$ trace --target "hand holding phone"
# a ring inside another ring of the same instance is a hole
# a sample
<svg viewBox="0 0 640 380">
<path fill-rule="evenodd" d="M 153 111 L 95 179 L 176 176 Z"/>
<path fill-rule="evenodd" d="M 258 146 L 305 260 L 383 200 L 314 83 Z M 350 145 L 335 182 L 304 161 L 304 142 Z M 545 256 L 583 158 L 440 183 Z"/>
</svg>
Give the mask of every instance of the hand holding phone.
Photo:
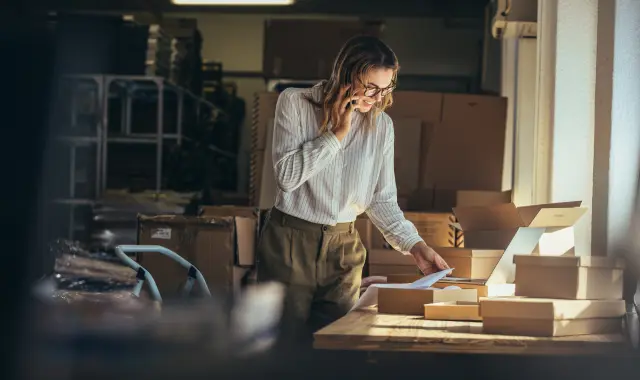
<svg viewBox="0 0 640 380">
<path fill-rule="evenodd" d="M 356 93 L 352 95 L 350 86 L 345 86 L 340 90 L 339 99 L 334 107 L 332 118 L 333 126 L 332 131 L 340 141 L 347 135 L 351 127 L 351 117 L 353 112 L 357 107 L 359 97 Z"/>
</svg>

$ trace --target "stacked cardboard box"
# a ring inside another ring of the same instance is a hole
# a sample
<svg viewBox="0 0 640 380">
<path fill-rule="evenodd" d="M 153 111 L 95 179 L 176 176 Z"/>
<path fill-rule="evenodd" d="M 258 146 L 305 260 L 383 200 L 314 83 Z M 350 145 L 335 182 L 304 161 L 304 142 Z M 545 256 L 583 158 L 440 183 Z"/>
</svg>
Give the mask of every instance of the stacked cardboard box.
<svg viewBox="0 0 640 380">
<path fill-rule="evenodd" d="M 396 153 L 417 161 L 418 165 L 406 167 L 396 174 L 400 195 L 409 195 L 421 189 L 474 190 L 500 192 L 511 189 L 511 175 L 505 155 L 506 116 L 507 100 L 501 97 L 478 95 L 430 93 L 411 91 L 394 92 L 394 105 L 387 111 L 393 120 L 396 139 Z M 411 186 L 403 187 L 404 183 Z"/>
<path fill-rule="evenodd" d="M 224 293 L 230 295 L 238 292 L 255 264 L 255 248 L 259 226 L 259 217 L 256 209 L 240 207 L 205 207 L 197 217 L 191 217 L 175 215 L 138 216 L 138 245 L 159 245 L 174 251 L 199 269 L 212 292 Z M 154 278 L 163 297 L 169 298 L 179 296 L 187 277 L 186 271 L 174 261 L 162 255 L 153 253 L 138 254 L 138 261 Z"/>
<path fill-rule="evenodd" d="M 252 132 L 251 137 L 252 141 L 250 169 L 250 179 L 249 192 L 251 205 L 260 207 L 259 203 L 261 191 L 262 175 L 265 159 L 265 150 L 268 144 L 268 127 L 274 118 L 275 114 L 275 109 L 279 93 L 257 93 L 254 98 L 252 121 Z M 267 208 L 271 206 L 264 206 L 260 208 Z M 270 163 L 270 156 L 268 161 Z"/>
<path fill-rule="evenodd" d="M 622 324 L 622 317 L 625 313 L 625 304 L 622 299 L 623 279 L 623 263 L 619 260 L 603 257 L 518 255 L 513 258 L 516 265 L 515 287 L 517 297 L 504 299 L 492 299 L 482 300 L 480 310 L 483 320 L 483 330 L 488 333 L 540 336 L 555 336 L 620 333 Z"/>
<path fill-rule="evenodd" d="M 477 252 L 503 251 L 489 276 L 483 280 L 473 279 L 475 266 L 471 258 L 471 272 L 463 264 L 465 279 L 452 278 L 439 281 L 435 287 L 456 286 L 478 290 L 479 303 L 453 302 L 424 305 L 425 319 L 468 320 L 482 320 L 485 333 L 538 336 L 559 336 L 589 334 L 620 333 L 622 317 L 625 312 L 622 290 L 623 263 L 607 258 L 573 256 L 573 249 L 561 256 L 548 256 L 532 252 L 540 239 L 547 230 L 559 230 L 572 229 L 574 224 L 586 211 L 578 202 L 563 203 L 518 207 L 510 204 L 487 207 L 455 208 L 454 212 L 460 221 L 459 226 L 466 234 L 467 243 L 476 247 Z M 555 252 L 554 247 L 542 246 L 542 252 Z M 452 249 L 462 255 L 467 253 L 459 249 Z M 478 271 L 485 272 L 486 267 L 479 267 Z"/>
<path fill-rule="evenodd" d="M 368 262 L 366 266 L 368 270 L 364 275 L 419 274 L 418 270 L 412 257 L 393 250 L 387 242 L 380 231 L 364 213 L 357 219 L 356 226 L 360 237 L 368 252 Z M 453 215 L 449 213 L 405 212 L 405 218 L 413 222 L 421 237 L 432 247 L 452 247 L 456 245 L 455 228 L 451 225 L 454 221 Z"/>
<path fill-rule="evenodd" d="M 580 207 L 581 201 L 518 207 L 511 203 L 488 206 L 456 207 L 454 212 L 459 222 L 456 227 L 465 232 L 465 248 L 445 250 L 441 253 L 444 259 L 465 264 L 460 268 L 453 271 L 454 278 L 438 282 L 435 286 L 445 287 L 451 285 L 478 289 L 478 297 L 512 296 L 515 292 L 515 266 L 512 261 L 515 254 L 532 254 L 540 239 L 547 229 L 571 228 L 586 211 L 586 208 Z M 475 278 L 471 275 L 477 275 L 481 278 Z"/>
<path fill-rule="evenodd" d="M 146 56 L 146 75 L 151 76 L 161 76 L 169 79 L 170 73 L 172 46 L 172 38 L 165 33 L 161 26 L 156 24 L 148 26 L 148 38 Z"/>
</svg>

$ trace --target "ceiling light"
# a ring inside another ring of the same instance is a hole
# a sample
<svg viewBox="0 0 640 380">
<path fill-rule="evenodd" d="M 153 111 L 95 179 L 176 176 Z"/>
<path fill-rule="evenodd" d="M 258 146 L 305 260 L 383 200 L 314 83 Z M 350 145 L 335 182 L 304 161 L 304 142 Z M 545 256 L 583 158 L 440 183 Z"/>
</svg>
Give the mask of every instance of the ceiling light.
<svg viewBox="0 0 640 380">
<path fill-rule="evenodd" d="M 224 6 L 235 6 L 244 5 L 251 6 L 284 5 L 289 5 L 293 4 L 296 0 L 172 0 L 172 3 L 178 5 L 183 5 Z"/>
</svg>

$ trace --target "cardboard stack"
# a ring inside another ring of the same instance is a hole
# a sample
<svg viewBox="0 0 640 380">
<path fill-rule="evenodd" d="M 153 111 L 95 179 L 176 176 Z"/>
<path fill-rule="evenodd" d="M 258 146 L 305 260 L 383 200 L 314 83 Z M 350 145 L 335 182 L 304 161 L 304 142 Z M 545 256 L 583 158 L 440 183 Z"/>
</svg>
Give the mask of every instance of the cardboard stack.
<svg viewBox="0 0 640 380">
<path fill-rule="evenodd" d="M 267 137 L 268 131 L 268 127 L 274 118 L 275 114 L 275 109 L 279 93 L 265 92 L 263 93 L 257 93 L 254 98 L 252 121 L 252 132 L 251 136 L 252 140 L 250 170 L 250 178 L 249 193 L 252 206 L 260 207 L 259 202 L 261 191 L 262 175 L 265 157 L 265 149 L 270 142 Z M 260 208 L 268 208 L 269 206 Z"/>
<path fill-rule="evenodd" d="M 381 233 L 364 213 L 357 219 L 356 224 L 360 237 L 368 252 L 367 275 L 412 274 L 420 273 L 412 257 L 393 250 Z M 414 223 L 420 235 L 431 247 L 452 247 L 456 245 L 455 228 L 451 225 L 455 220 L 452 213 L 405 212 L 405 218 Z"/>
<path fill-rule="evenodd" d="M 586 211 L 578 201 L 520 207 L 510 204 L 485 207 L 455 208 L 454 212 L 459 220 L 458 227 L 465 231 L 466 243 L 474 248 L 454 248 L 440 253 L 456 268 L 454 275 L 467 277 L 443 279 L 433 286 L 440 287 L 455 285 L 465 289 L 478 289 L 478 303 L 452 302 L 424 305 L 425 319 L 466 320 L 482 320 L 484 333 L 538 336 L 558 336 L 590 334 L 619 333 L 621 326 L 621 317 L 625 312 L 622 290 L 623 262 L 603 257 L 576 257 L 573 249 L 567 249 L 565 255 L 557 256 L 555 247 L 540 244 L 540 252 L 533 252 L 540 239 L 547 231 L 552 233 L 573 230 L 573 226 Z M 499 256 L 495 264 L 489 262 Z M 489 274 L 481 279 L 473 278 Z M 486 268 L 493 265 L 492 271 Z"/>
<path fill-rule="evenodd" d="M 396 153 L 418 162 L 418 165 L 403 167 L 403 171 L 396 171 L 396 178 L 400 197 L 409 196 L 415 191 L 425 189 L 494 191 L 499 192 L 511 189 L 510 171 L 505 163 L 505 144 L 507 99 L 501 97 L 481 95 L 431 93 L 413 91 L 399 91 L 394 94 L 394 105 L 387 111 L 394 122 Z M 414 144 L 417 139 L 421 144 Z"/>
<path fill-rule="evenodd" d="M 441 252 L 445 260 L 455 260 L 457 256 L 465 257 L 470 269 L 463 267 L 463 272 L 453 272 L 454 277 L 469 273 L 480 274 L 485 278 L 454 278 L 441 281 L 436 286 L 444 286 L 453 285 L 478 289 L 478 297 L 512 296 L 515 292 L 515 266 L 512 261 L 515 254 L 532 254 L 545 231 L 569 228 L 586 212 L 586 208 L 579 207 L 582 202 L 569 202 L 518 207 L 511 203 L 488 206 L 458 207 L 453 210 L 459 222 L 456 226 L 465 233 L 465 249 L 454 249 Z M 474 265 L 481 256 L 487 260 L 482 262 L 485 266 L 476 269 Z M 486 262 L 496 258 L 498 258 L 490 272 L 486 267 Z"/>
<path fill-rule="evenodd" d="M 480 311 L 483 321 L 483 332 L 493 334 L 519 335 L 547 337 L 560 336 L 600 334 L 619 334 L 622 330 L 622 317 L 625 313 L 625 304 L 623 300 L 568 300 L 556 299 L 522 298 L 487 299 L 481 302 Z"/>
<path fill-rule="evenodd" d="M 516 297 L 505 299 L 492 299 L 482 300 L 480 309 L 483 320 L 483 330 L 488 333 L 540 336 L 555 336 L 620 333 L 622 324 L 621 318 L 625 313 L 625 304 L 622 298 L 624 264 L 620 260 L 603 257 L 516 255 L 513 260 L 516 265 Z"/>
<path fill-rule="evenodd" d="M 450 289 L 446 290 L 438 289 L 411 289 L 389 288 L 380 288 L 378 291 L 378 313 L 413 315 L 423 315 L 425 306 L 433 304 L 439 304 L 445 302 L 475 302 L 477 297 L 477 292 L 472 289 Z"/>
<path fill-rule="evenodd" d="M 447 250 L 441 250 L 440 254 L 454 267 L 453 277 L 444 279 L 435 284 L 434 287 L 457 286 L 464 289 L 477 289 L 478 301 L 487 297 L 506 297 L 515 295 L 515 266 L 513 262 L 515 254 L 532 254 L 546 230 L 554 230 L 572 228 L 579 218 L 586 212 L 586 208 L 579 207 L 582 202 L 569 202 L 518 207 L 511 203 L 487 206 L 455 207 L 454 212 L 459 222 L 455 227 L 465 232 L 465 248 L 454 248 Z M 474 320 L 479 313 L 479 305 L 450 305 L 445 308 L 436 310 L 441 316 L 444 311 L 462 310 L 452 314 L 451 319 L 466 318 L 463 309 L 471 313 L 466 315 L 467 320 Z M 434 310 L 425 307 L 425 318 L 430 319 L 434 317 L 428 313 Z"/>
<path fill-rule="evenodd" d="M 244 207 L 227 207 L 205 207 L 197 218 L 177 215 L 138 216 L 138 245 L 160 245 L 175 252 L 198 268 L 207 282 L 210 290 L 231 295 L 238 292 L 255 264 L 255 247 L 259 224 L 259 216 L 255 209 Z M 187 279 L 187 271 L 168 257 L 155 253 L 141 253 L 137 258 L 139 262 L 154 278 L 163 297 L 169 298 L 179 296 L 182 288 Z"/>
</svg>

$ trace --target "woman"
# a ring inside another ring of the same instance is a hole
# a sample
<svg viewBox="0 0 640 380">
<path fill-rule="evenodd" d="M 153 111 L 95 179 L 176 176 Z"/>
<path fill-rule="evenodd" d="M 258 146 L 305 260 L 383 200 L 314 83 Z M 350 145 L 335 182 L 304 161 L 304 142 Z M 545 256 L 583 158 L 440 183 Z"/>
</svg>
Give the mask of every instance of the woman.
<svg viewBox="0 0 640 380">
<path fill-rule="evenodd" d="M 278 189 L 275 203 L 261 236 L 258 248 L 258 277 L 260 281 L 277 281 L 285 284 L 288 290 L 283 319 L 284 340 L 311 337 L 311 332 L 345 315 L 357 301 L 366 251 L 354 227 L 355 218 L 364 211 L 394 249 L 413 256 L 418 266 L 425 275 L 448 267 L 444 260 L 422 240 L 413 224 L 405 219 L 398 205 L 394 169 L 394 135 L 392 121 L 383 111 L 392 103 L 392 92 L 396 84 L 398 61 L 392 50 L 376 37 L 360 36 L 347 41 L 337 56 L 330 79 L 308 89 L 289 88 L 281 93 L 276 106 L 273 137 L 273 165 Z"/>
</svg>

